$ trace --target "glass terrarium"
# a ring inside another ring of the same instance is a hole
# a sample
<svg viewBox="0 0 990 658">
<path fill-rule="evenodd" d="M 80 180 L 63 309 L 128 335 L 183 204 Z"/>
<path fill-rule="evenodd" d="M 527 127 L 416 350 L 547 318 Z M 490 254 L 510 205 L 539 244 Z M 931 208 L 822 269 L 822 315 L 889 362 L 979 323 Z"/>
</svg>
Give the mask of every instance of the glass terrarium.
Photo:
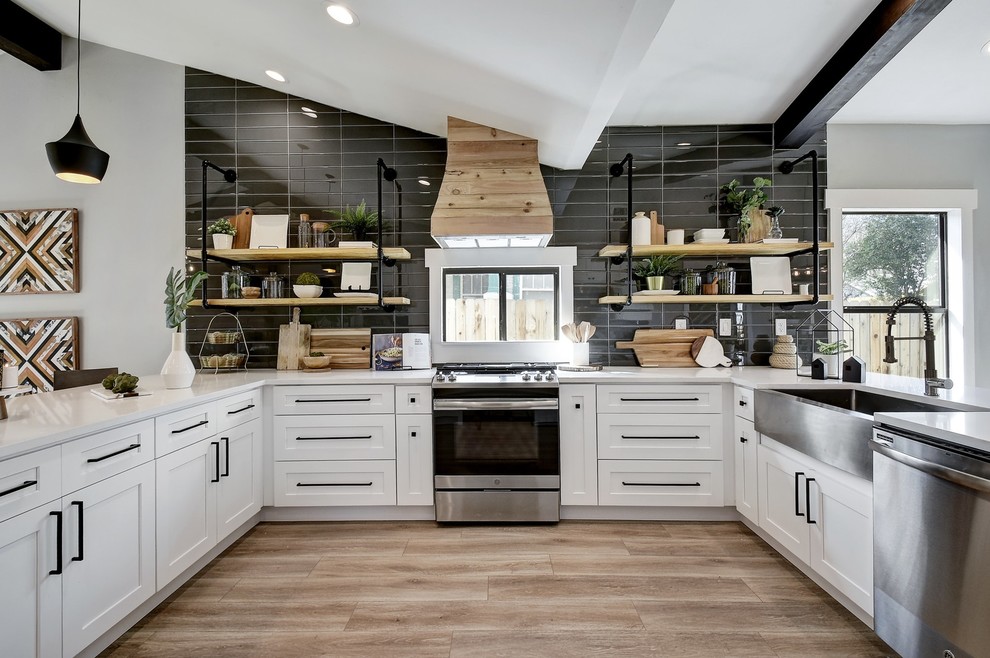
<svg viewBox="0 0 990 658">
<path fill-rule="evenodd" d="M 854 328 L 834 311 L 816 309 L 798 326 L 795 337 L 797 349 L 796 375 L 812 377 L 812 362 L 816 359 L 822 359 L 826 365 L 828 378 L 833 379 L 841 378 L 842 362 L 854 353 Z"/>
</svg>

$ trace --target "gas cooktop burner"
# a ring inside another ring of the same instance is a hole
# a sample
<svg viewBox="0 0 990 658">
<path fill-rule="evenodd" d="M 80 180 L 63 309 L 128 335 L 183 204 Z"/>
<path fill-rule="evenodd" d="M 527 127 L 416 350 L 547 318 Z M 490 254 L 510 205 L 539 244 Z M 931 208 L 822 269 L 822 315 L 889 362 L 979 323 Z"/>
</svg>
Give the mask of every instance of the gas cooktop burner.
<svg viewBox="0 0 990 658">
<path fill-rule="evenodd" d="M 468 385 L 501 385 L 518 383 L 556 384 L 556 364 L 541 362 L 527 363 L 457 363 L 436 365 L 437 373 L 433 385 L 458 383 Z"/>
</svg>

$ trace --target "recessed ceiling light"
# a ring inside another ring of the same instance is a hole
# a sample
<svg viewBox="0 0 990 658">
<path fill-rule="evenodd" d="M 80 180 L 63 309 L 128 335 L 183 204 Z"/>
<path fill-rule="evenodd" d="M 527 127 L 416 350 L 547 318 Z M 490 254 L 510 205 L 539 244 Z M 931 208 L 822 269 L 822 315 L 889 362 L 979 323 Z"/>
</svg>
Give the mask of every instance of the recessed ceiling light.
<svg viewBox="0 0 990 658">
<path fill-rule="evenodd" d="M 327 6 L 327 12 L 330 17 L 339 23 L 349 26 L 358 24 L 357 18 L 356 14 L 344 5 L 334 3 Z"/>
<path fill-rule="evenodd" d="M 308 112 L 315 113 L 315 110 L 306 106 L 301 106 L 301 111 L 304 112 Z"/>
<path fill-rule="evenodd" d="M 986 55 L 990 55 L 990 41 L 988 41 L 982 48 L 981 52 Z"/>
<path fill-rule="evenodd" d="M 679 147 L 684 147 L 691 146 L 691 143 L 689 142 L 680 142 L 676 144 Z"/>
<path fill-rule="evenodd" d="M 266 70 L 265 72 L 267 76 L 276 81 L 282 83 L 286 82 L 286 78 L 280 73 L 276 71 L 272 70 Z"/>
<path fill-rule="evenodd" d="M 303 114 L 308 117 L 313 118 L 318 118 L 318 114 L 315 112 L 307 108 L 303 108 L 302 113 Z"/>
<path fill-rule="evenodd" d="M 418 183 L 424 186 L 430 186 L 431 184 L 429 180 L 427 180 L 425 176 L 421 176 L 419 177 L 418 178 Z"/>
</svg>

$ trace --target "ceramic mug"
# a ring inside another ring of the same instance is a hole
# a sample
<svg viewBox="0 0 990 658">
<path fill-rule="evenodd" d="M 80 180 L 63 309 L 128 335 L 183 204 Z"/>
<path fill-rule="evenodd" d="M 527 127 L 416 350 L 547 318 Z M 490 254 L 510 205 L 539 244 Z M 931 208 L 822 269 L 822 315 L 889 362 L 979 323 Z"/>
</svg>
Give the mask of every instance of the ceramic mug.
<svg viewBox="0 0 990 658">
<path fill-rule="evenodd" d="M 685 231 L 682 229 L 672 229 L 667 231 L 667 243 L 670 245 L 683 245 L 684 243 Z"/>
<path fill-rule="evenodd" d="M 589 348 L 590 344 L 587 342 L 577 342 L 573 344 L 573 351 L 571 365 L 578 366 L 585 366 L 589 365 Z"/>
</svg>

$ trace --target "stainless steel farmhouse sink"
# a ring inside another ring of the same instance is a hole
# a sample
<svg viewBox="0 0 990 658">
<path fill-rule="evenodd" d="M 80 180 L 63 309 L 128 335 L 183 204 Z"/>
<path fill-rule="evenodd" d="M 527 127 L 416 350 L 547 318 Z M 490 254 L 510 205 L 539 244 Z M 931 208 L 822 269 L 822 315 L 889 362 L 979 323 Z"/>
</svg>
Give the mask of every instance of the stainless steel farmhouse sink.
<svg viewBox="0 0 990 658">
<path fill-rule="evenodd" d="M 968 409 L 918 401 L 890 395 L 847 388 L 824 388 L 776 389 L 757 389 L 755 396 L 755 429 L 762 434 L 832 466 L 872 481 L 872 454 L 869 444 L 872 434 L 874 414 L 886 412 L 924 412 Z"/>
</svg>

